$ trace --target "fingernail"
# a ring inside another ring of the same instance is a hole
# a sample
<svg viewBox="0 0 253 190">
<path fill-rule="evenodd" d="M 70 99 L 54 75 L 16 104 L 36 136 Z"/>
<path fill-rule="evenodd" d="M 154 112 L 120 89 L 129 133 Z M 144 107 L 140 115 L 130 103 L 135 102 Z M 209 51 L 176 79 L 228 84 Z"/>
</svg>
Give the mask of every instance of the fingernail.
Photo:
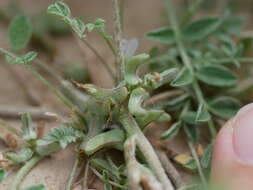
<svg viewBox="0 0 253 190">
<path fill-rule="evenodd" d="M 242 164 L 249 165 L 253 165 L 253 103 L 245 106 L 238 112 L 234 119 L 233 124 L 233 141 L 234 151 L 238 159 Z"/>
</svg>

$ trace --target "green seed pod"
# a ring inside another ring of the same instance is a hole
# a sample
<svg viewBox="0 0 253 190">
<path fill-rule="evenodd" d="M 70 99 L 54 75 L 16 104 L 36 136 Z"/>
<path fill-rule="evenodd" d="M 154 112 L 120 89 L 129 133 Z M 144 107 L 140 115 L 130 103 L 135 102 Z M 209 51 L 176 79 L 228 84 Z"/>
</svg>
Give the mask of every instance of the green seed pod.
<svg viewBox="0 0 253 190">
<path fill-rule="evenodd" d="M 144 61 L 148 59 L 149 57 L 149 55 L 144 53 L 130 58 L 127 62 L 125 68 L 125 74 L 124 78 L 127 84 L 134 86 L 140 83 L 141 81 L 141 79 L 136 75 L 136 71 L 139 66 L 144 63 Z"/>
<path fill-rule="evenodd" d="M 90 155 L 102 149 L 103 148 L 114 145 L 118 143 L 120 143 L 124 142 L 125 138 L 125 135 L 123 130 L 117 129 L 113 129 L 113 130 L 100 134 L 90 139 L 85 145 L 84 150 L 87 155 Z"/>
<path fill-rule="evenodd" d="M 142 107 L 143 101 L 148 97 L 148 93 L 142 88 L 137 88 L 133 90 L 130 96 L 128 107 L 130 113 L 134 115 L 136 118 L 136 120 L 140 126 L 140 127 L 144 127 L 150 123 L 154 121 L 162 122 L 167 121 L 169 121 L 171 118 L 168 114 L 161 110 L 148 110 Z"/>
<path fill-rule="evenodd" d="M 77 87 L 82 89 L 86 91 L 89 95 L 93 97 L 95 100 L 103 102 L 104 101 L 110 99 L 116 103 L 120 103 L 124 101 L 127 97 L 128 95 L 128 91 L 126 87 L 121 87 L 113 89 L 106 89 L 100 88 L 92 84 L 81 84 L 74 81 L 73 82 Z"/>
</svg>

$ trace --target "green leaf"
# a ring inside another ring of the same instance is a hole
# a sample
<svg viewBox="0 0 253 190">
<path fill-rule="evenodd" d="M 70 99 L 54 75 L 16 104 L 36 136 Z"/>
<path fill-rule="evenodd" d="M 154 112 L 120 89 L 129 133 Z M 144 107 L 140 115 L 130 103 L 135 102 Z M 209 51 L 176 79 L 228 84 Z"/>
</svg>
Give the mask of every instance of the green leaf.
<svg viewBox="0 0 253 190">
<path fill-rule="evenodd" d="M 113 129 L 113 130 L 103 133 L 100 134 L 90 139 L 85 145 L 84 150 L 87 155 L 90 155 L 105 147 L 107 147 L 124 141 L 125 139 L 125 135 L 123 131 L 119 129 Z"/>
<path fill-rule="evenodd" d="M 144 53 L 132 57 L 128 59 L 125 68 L 125 74 L 124 78 L 126 82 L 130 85 L 137 85 L 140 81 L 141 83 L 141 79 L 137 76 L 136 71 L 138 67 L 146 61 L 149 57 L 149 55 L 145 53 Z"/>
<path fill-rule="evenodd" d="M 221 23 L 219 19 L 217 18 L 213 18 L 208 17 L 197 20 L 183 28 L 182 35 L 183 40 L 193 41 L 200 40 L 204 39 L 216 31 L 219 27 Z M 145 36 L 150 39 L 157 42 L 162 43 L 168 44 L 172 44 L 176 42 L 175 34 L 172 28 L 168 27 L 161 27 L 163 28 L 156 29 L 147 33 Z"/>
<path fill-rule="evenodd" d="M 37 56 L 38 55 L 37 52 L 32 51 L 27 53 L 23 56 L 22 57 L 23 61 L 26 63 L 32 62 Z"/>
<path fill-rule="evenodd" d="M 29 52 L 26 54 L 20 57 L 14 57 L 7 55 L 5 57 L 6 61 L 10 64 L 26 64 L 32 61 L 37 57 L 37 53 L 32 51 L 30 52 Z"/>
<path fill-rule="evenodd" d="M 24 64 L 24 61 L 20 58 L 15 58 L 8 55 L 5 55 L 5 60 L 6 58 L 7 63 L 12 64 Z"/>
<path fill-rule="evenodd" d="M 93 158 L 95 159 L 91 159 L 90 162 L 91 166 L 93 167 L 100 172 L 102 172 L 107 171 L 107 172 L 109 176 L 109 178 L 120 178 L 119 172 L 119 168 L 115 168 L 115 164 L 107 160 L 98 158 Z M 122 173 L 124 173 L 123 171 Z"/>
<path fill-rule="evenodd" d="M 15 163 L 22 163 L 30 159 L 33 155 L 33 151 L 29 148 L 25 148 L 23 149 L 17 153 L 11 153 L 9 152 L 5 153 L 5 156 L 9 159 Z"/>
<path fill-rule="evenodd" d="M 42 184 L 38 184 L 40 185 L 35 185 L 22 189 L 23 190 L 46 190 L 45 186 Z"/>
<path fill-rule="evenodd" d="M 174 31 L 171 28 L 167 27 L 161 27 L 163 28 L 156 29 L 152 31 L 147 33 L 145 36 L 148 38 L 152 40 L 160 43 L 171 44 L 176 42 Z"/>
<path fill-rule="evenodd" d="M 61 148 L 58 142 L 54 142 L 43 140 L 42 141 L 41 139 L 36 141 L 36 150 L 35 148 L 36 153 L 37 153 L 42 156 L 47 156 L 51 154 L 60 150 Z"/>
<path fill-rule="evenodd" d="M 86 28 L 84 23 L 81 19 L 77 18 L 73 18 L 71 21 L 71 25 L 73 29 L 78 35 L 80 38 L 83 38 L 87 35 L 83 34 L 85 30 L 85 28 Z"/>
<path fill-rule="evenodd" d="M 223 87 L 236 85 L 237 81 L 237 79 L 234 73 L 230 70 L 225 67 L 221 66 L 207 65 L 209 66 L 203 66 L 198 69 L 196 75 L 198 79 L 207 84 L 215 86 Z"/>
<path fill-rule="evenodd" d="M 206 169 L 211 167 L 212 154 L 213 150 L 213 145 L 211 144 L 209 144 L 206 149 L 202 158 L 201 159 L 201 164 L 203 168 L 207 168 Z"/>
<path fill-rule="evenodd" d="M 184 166 L 186 168 L 193 170 L 197 169 L 197 163 L 196 162 L 193 158 L 189 160 Z"/>
<path fill-rule="evenodd" d="M 29 113 L 24 113 L 21 115 L 22 125 L 22 138 L 26 141 L 35 140 L 37 138 L 37 134 L 36 134 L 35 130 L 32 125 L 32 121 L 31 117 Z"/>
<path fill-rule="evenodd" d="M 198 108 L 196 119 L 197 122 L 205 122 L 210 120 L 210 115 L 204 104 L 200 104 Z"/>
<path fill-rule="evenodd" d="M 194 126 L 186 126 L 185 124 L 184 129 L 184 130 L 188 139 L 192 142 L 194 143 L 197 142 L 198 136 L 197 128 Z"/>
<path fill-rule="evenodd" d="M 231 11 L 226 13 L 225 14 L 225 18 L 223 18 L 223 21 L 221 27 L 224 32 L 234 35 L 239 35 L 241 32 L 243 28 L 245 23 L 244 21 L 245 21 L 243 16 L 239 16 L 235 14 L 234 15 Z"/>
<path fill-rule="evenodd" d="M 48 7 L 47 11 L 48 13 L 56 15 L 62 17 L 69 17 L 71 14 L 71 12 L 67 4 L 66 4 L 62 2 L 57 2 L 53 4 Z"/>
<path fill-rule="evenodd" d="M 87 30 L 90 32 L 94 30 L 95 26 L 96 25 L 92 23 L 88 23 L 87 25 L 86 23 Z"/>
<path fill-rule="evenodd" d="M 166 109 L 167 110 L 171 111 L 172 110 L 176 110 L 182 107 L 183 107 L 184 104 L 186 104 L 190 97 L 190 95 L 186 93 L 187 94 L 183 94 L 171 99 L 172 100 L 167 101 L 164 106 Z"/>
<path fill-rule="evenodd" d="M 2 183 L 6 175 L 6 173 L 4 169 L 0 168 L 0 185 Z"/>
<path fill-rule="evenodd" d="M 240 102 L 236 99 L 231 97 L 220 97 L 213 100 L 208 103 L 209 104 L 209 108 L 212 113 L 222 118 L 227 119 L 231 118 L 232 117 L 237 113 L 241 106 Z"/>
<path fill-rule="evenodd" d="M 188 124 L 192 125 L 196 125 L 197 123 L 196 119 L 197 117 L 197 113 L 193 111 L 188 111 L 181 116 L 181 120 Z"/>
<path fill-rule="evenodd" d="M 184 40 L 194 41 L 199 40 L 205 39 L 206 38 L 211 34 L 215 32 L 219 27 L 221 22 L 220 21 L 218 18 L 213 18 L 208 17 L 197 20 L 193 22 L 184 28 L 183 31 L 182 35 Z"/>
<path fill-rule="evenodd" d="M 143 108 L 143 102 L 148 96 L 148 95 L 147 91 L 142 88 L 137 88 L 132 91 L 132 92 L 129 99 L 128 106 L 129 112 L 135 116 L 136 118 L 136 120 L 141 128 L 144 127 L 150 123 L 154 121 L 161 122 L 169 121 L 171 119 L 170 115 L 169 115 L 162 110 L 148 109 Z"/>
<path fill-rule="evenodd" d="M 102 172 L 102 177 L 104 181 L 108 182 L 109 180 L 109 176 L 108 171 L 104 170 Z"/>
<path fill-rule="evenodd" d="M 61 126 L 57 128 L 52 128 L 52 133 L 46 135 L 43 139 L 43 140 L 51 142 L 58 142 L 60 144 L 61 148 L 64 148 L 69 144 L 73 142 L 76 142 L 77 138 L 78 138 L 77 133 L 72 127 L 69 127 Z"/>
<path fill-rule="evenodd" d="M 112 186 L 109 184 L 105 184 L 104 186 L 104 190 L 112 190 Z"/>
<path fill-rule="evenodd" d="M 172 86 L 176 87 L 188 85 L 192 83 L 194 79 L 194 78 L 190 71 L 185 66 L 184 69 L 183 67 L 179 73 L 178 73 L 176 77 L 171 83 Z"/>
<path fill-rule="evenodd" d="M 97 27 L 99 27 L 104 26 L 105 20 L 100 18 L 97 18 L 94 23 Z"/>
<path fill-rule="evenodd" d="M 32 35 L 32 27 L 28 17 L 24 16 L 16 16 L 11 22 L 8 31 L 8 40 L 10 44 L 10 45 L 13 49 L 18 50 L 22 49 L 26 46 L 30 39 Z"/>
<path fill-rule="evenodd" d="M 180 130 L 182 125 L 180 121 L 175 123 L 170 127 L 170 128 L 161 135 L 161 139 L 166 140 L 171 140 L 178 134 Z"/>
<path fill-rule="evenodd" d="M 97 30 L 99 34 L 103 36 L 103 38 L 105 38 L 109 40 L 112 40 L 112 36 L 108 34 L 107 33 L 105 27 L 105 20 L 100 18 L 97 18 L 94 23 L 94 25 Z"/>
</svg>

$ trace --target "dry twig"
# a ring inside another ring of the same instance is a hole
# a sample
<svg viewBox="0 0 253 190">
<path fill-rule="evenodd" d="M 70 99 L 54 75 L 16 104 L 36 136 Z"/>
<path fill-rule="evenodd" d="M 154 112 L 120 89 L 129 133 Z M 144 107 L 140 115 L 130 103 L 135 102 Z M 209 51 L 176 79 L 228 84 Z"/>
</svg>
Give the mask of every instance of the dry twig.
<svg viewBox="0 0 253 190">
<path fill-rule="evenodd" d="M 161 151 L 157 151 L 157 154 L 167 174 L 172 181 L 176 188 L 176 189 L 180 188 L 183 184 L 181 177 L 179 173 L 168 158 L 166 154 L 165 153 Z"/>
<path fill-rule="evenodd" d="M 51 112 L 45 111 L 45 109 L 30 107 L 16 107 L 0 105 L 0 116 L 1 118 L 16 119 L 20 119 L 20 114 L 26 112 L 30 113 L 33 119 L 36 120 L 55 120 L 57 115 L 53 114 L 46 114 L 49 113 L 53 113 L 55 112 Z"/>
</svg>

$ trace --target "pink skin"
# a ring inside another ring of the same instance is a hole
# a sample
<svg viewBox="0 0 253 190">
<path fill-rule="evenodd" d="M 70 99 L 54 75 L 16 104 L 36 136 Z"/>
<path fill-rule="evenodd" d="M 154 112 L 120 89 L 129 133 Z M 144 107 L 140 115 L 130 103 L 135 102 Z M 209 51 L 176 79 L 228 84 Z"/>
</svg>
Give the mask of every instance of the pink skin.
<svg viewBox="0 0 253 190">
<path fill-rule="evenodd" d="M 223 184 L 229 185 L 229 190 L 253 190 L 253 104 L 249 104 L 240 110 L 238 114 L 233 118 L 225 124 L 219 133 L 216 140 L 214 149 L 213 158 L 211 181 L 214 183 Z"/>
</svg>

